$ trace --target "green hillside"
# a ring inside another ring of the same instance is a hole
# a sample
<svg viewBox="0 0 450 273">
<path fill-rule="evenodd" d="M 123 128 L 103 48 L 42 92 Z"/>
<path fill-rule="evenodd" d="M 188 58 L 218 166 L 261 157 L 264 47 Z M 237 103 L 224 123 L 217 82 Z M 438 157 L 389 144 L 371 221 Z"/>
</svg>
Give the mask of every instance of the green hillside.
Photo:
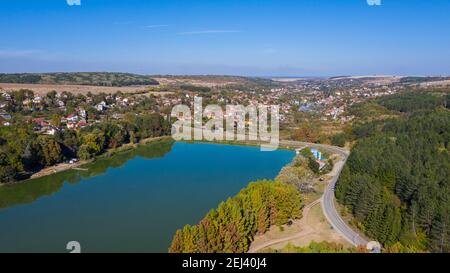
<svg viewBox="0 0 450 273">
<path fill-rule="evenodd" d="M 0 82 L 3 83 L 32 84 L 70 84 L 81 85 L 104 86 L 109 86 L 118 87 L 140 85 L 158 85 L 158 82 L 148 76 L 125 73 L 88 72 L 81 72 L 77 73 L 54 73 L 32 74 L 28 73 L 24 74 L 0 74 Z"/>
<path fill-rule="evenodd" d="M 445 102 L 447 95 L 415 93 L 402 96 L 396 95 L 378 100 L 377 102 L 391 110 L 403 112 L 398 119 L 372 122 L 354 127 L 353 133 L 356 143 L 339 180 L 336 190 L 337 199 L 352 211 L 356 224 L 371 237 L 379 241 L 387 248 L 393 247 L 399 251 L 406 252 L 424 251 L 443 252 L 450 252 L 450 113 Z"/>
</svg>

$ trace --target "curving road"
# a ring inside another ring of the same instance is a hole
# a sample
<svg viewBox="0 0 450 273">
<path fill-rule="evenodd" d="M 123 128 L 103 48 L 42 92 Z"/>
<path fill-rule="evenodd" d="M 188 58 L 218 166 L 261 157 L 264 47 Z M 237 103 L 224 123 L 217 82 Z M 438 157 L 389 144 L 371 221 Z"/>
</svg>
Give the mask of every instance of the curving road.
<svg viewBox="0 0 450 273">
<path fill-rule="evenodd" d="M 342 219 L 335 206 L 335 186 L 350 153 L 349 151 L 342 148 L 328 145 L 311 143 L 285 140 L 280 140 L 280 145 L 294 148 L 309 147 L 319 149 L 327 150 L 333 153 L 340 155 L 343 159 L 335 164 L 337 167 L 332 179 L 325 191 L 321 199 L 321 203 L 324 215 L 335 231 L 339 233 L 350 243 L 354 246 L 367 246 L 368 241 L 363 238 L 356 232 Z"/>
<path fill-rule="evenodd" d="M 335 187 L 339 177 L 350 153 L 346 150 L 341 148 L 327 145 L 308 143 L 303 142 L 287 141 L 281 141 L 281 144 L 284 145 L 296 147 L 301 146 L 306 146 L 314 148 L 319 148 L 333 152 L 339 154 L 343 159 L 335 164 L 336 166 L 336 173 L 334 174 L 332 179 L 325 191 L 321 199 L 321 203 L 324 215 L 333 228 L 339 233 L 350 243 L 354 246 L 366 246 L 368 242 L 367 240 L 363 238 L 356 232 L 342 219 L 335 206 Z"/>
<path fill-rule="evenodd" d="M 325 191 L 321 202 L 324 214 L 328 221 L 336 231 L 337 231 L 350 243 L 355 246 L 367 246 L 368 241 L 363 238 L 356 232 L 342 219 L 340 215 L 337 211 L 335 205 L 335 187 L 338 179 L 347 159 L 348 155 L 345 156 L 343 161 L 340 161 L 335 164 L 339 164 L 338 173 L 333 176 L 332 180 L 329 184 Z"/>
</svg>

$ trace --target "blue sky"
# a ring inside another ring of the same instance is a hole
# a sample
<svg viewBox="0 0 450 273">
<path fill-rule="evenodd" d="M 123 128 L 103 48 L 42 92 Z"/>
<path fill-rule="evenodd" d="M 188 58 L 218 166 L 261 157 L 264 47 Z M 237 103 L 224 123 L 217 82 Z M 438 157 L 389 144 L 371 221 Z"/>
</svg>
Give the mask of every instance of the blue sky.
<svg viewBox="0 0 450 273">
<path fill-rule="evenodd" d="M 259 76 L 315 76 L 385 74 L 408 75 L 450 75 L 450 0 L 382 0 L 382 6 L 369 6 L 365 0 L 136 0 L 81 0 L 81 6 L 68 6 L 65 0 L 0 0 L 0 72 L 108 71 L 116 71 L 152 74 L 223 74 Z"/>
</svg>

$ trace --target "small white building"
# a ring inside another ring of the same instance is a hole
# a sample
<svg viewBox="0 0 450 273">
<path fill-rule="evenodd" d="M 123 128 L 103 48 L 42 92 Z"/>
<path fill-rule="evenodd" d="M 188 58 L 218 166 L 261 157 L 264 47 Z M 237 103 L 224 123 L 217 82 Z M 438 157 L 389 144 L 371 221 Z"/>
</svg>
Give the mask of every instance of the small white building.
<svg viewBox="0 0 450 273">
<path fill-rule="evenodd" d="M 42 97 L 38 96 L 37 95 L 34 99 L 33 97 L 33 103 L 38 104 L 42 103 L 42 99 L 43 101 Z"/>
<path fill-rule="evenodd" d="M 100 102 L 102 103 L 97 104 L 95 108 L 96 108 L 96 110 L 100 112 L 104 111 L 107 107 L 106 102 L 104 101 Z"/>
<path fill-rule="evenodd" d="M 84 109 L 80 109 L 78 112 L 78 113 L 81 118 L 81 119 L 85 120 L 87 117 L 87 113 Z"/>
<path fill-rule="evenodd" d="M 77 122 L 79 118 L 78 115 L 74 114 L 69 114 L 71 115 L 67 116 L 67 119 L 66 117 L 67 122 Z"/>
</svg>

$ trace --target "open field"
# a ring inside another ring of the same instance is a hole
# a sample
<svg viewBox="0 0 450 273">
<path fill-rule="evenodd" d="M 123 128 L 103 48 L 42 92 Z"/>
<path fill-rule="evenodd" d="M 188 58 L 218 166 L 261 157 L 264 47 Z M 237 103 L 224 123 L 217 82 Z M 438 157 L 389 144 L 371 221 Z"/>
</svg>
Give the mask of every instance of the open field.
<svg viewBox="0 0 450 273">
<path fill-rule="evenodd" d="M 242 77 L 222 76 L 156 76 L 151 78 L 157 80 L 161 85 L 143 85 L 121 86 L 105 86 L 73 83 L 0 83 L 0 90 L 10 91 L 14 91 L 22 89 L 26 89 L 33 90 L 36 94 L 43 95 L 54 90 L 59 93 L 66 92 L 70 92 L 76 94 L 86 94 L 90 92 L 94 94 L 103 93 L 111 94 L 119 91 L 123 93 L 140 93 L 150 91 L 157 94 L 159 90 L 164 91 L 164 87 L 175 87 L 183 85 L 191 85 L 201 87 L 206 87 L 210 88 L 217 87 L 223 87 L 231 85 L 258 85 L 259 83 L 257 79 L 246 78 Z"/>
<path fill-rule="evenodd" d="M 144 92 L 149 90 L 149 86 L 138 86 L 116 87 L 93 86 L 83 85 L 70 85 L 48 84 L 26 84 L 4 83 L 0 83 L 0 89 L 7 91 L 14 91 L 22 89 L 28 89 L 34 91 L 36 94 L 43 95 L 47 94 L 48 92 L 55 91 L 59 93 L 66 92 L 70 92 L 76 94 L 81 94 L 85 95 L 89 92 L 94 94 L 103 93 L 111 94 L 119 91 L 123 93 L 137 93 Z"/>
<path fill-rule="evenodd" d="M 441 81 L 436 81 L 421 83 L 420 86 L 423 87 L 428 87 L 433 86 L 431 87 L 438 86 L 450 86 L 450 80 L 443 80 Z"/>
<path fill-rule="evenodd" d="M 207 87 L 219 87 L 233 84 L 237 84 L 240 82 L 237 80 L 233 80 L 233 78 L 220 78 L 218 77 L 204 78 L 174 77 L 154 77 L 154 79 L 158 81 L 161 85 L 191 85 Z"/>
<path fill-rule="evenodd" d="M 374 84 L 383 85 L 395 83 L 399 82 L 404 77 L 400 76 L 396 76 L 382 75 L 374 76 L 364 75 L 362 76 L 354 76 L 336 77 L 331 79 L 334 80 L 356 80 L 363 81 L 369 84 Z"/>
<path fill-rule="evenodd" d="M 160 85 L 173 85 L 177 86 L 182 85 L 192 85 L 196 86 L 213 88 L 216 87 L 224 87 L 232 85 L 262 86 L 274 84 L 271 80 L 260 78 L 244 77 L 236 76 L 204 75 L 206 76 L 151 76 L 152 78 L 160 83 Z"/>
</svg>

